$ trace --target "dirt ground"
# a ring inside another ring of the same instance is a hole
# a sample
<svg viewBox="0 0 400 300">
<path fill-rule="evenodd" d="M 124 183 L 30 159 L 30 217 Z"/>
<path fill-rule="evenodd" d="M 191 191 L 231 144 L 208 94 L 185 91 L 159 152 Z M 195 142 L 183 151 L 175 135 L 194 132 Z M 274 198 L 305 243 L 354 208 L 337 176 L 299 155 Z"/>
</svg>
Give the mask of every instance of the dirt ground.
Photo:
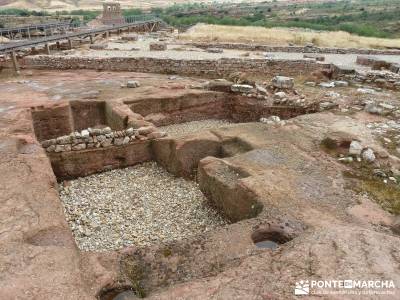
<svg viewBox="0 0 400 300">
<path fill-rule="evenodd" d="M 101 72 L 91 71 L 73 72 L 67 71 L 63 72 L 40 70 L 22 71 L 21 76 L 15 76 L 11 74 L 2 78 L 0 82 L 0 88 L 2 92 L 2 99 L 1 103 L 3 110 L 10 106 L 21 108 L 40 105 L 72 100 L 88 100 L 92 99 L 103 100 L 123 100 L 126 98 L 133 99 L 145 96 L 155 96 L 161 94 L 164 96 L 173 95 L 185 92 L 186 86 L 198 84 L 207 81 L 202 79 L 188 78 L 169 79 L 171 76 L 152 74 L 121 72 Z M 134 91 L 120 87 L 130 80 L 138 80 L 143 85 Z"/>
</svg>

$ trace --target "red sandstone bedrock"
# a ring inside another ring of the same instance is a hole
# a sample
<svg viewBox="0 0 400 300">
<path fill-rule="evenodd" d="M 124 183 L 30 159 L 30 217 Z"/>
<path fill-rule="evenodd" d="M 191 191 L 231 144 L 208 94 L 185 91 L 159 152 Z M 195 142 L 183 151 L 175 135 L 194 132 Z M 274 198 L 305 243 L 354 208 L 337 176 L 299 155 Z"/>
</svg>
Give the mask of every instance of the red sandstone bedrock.
<svg viewBox="0 0 400 300">
<path fill-rule="evenodd" d="M 307 60 L 282 60 L 248 59 L 226 58 L 215 60 L 177 60 L 171 59 L 118 57 L 108 58 L 93 58 L 38 55 L 25 57 L 21 62 L 22 66 L 26 68 L 49 69 L 89 69 L 115 71 L 127 71 L 147 73 L 173 74 L 205 76 L 215 78 L 228 75 L 236 71 L 240 71 L 252 74 L 256 73 L 262 75 L 271 77 L 282 74 L 289 76 L 307 75 L 315 71 L 323 70 L 332 68 L 331 64 L 325 64 Z"/>
<path fill-rule="evenodd" d="M 94 265 L 84 267 L 88 259 L 81 255 L 76 246 L 69 227 L 66 221 L 57 191 L 57 183 L 48 159 L 44 151 L 36 141 L 32 126 L 31 113 L 26 110 L 7 113 L 1 113 L 0 124 L 0 166 L 1 190 L 0 197 L 1 207 L 0 214 L 1 218 L 0 227 L 0 266 L 1 270 L 0 289 L 0 299 L 93 299 L 93 289 L 98 289 L 105 281 L 108 273 L 104 272 L 104 277 L 95 279 L 93 271 Z M 96 288 L 92 284 L 96 281 L 104 281 Z"/>
<path fill-rule="evenodd" d="M 152 152 L 150 147 L 151 141 L 147 140 L 148 141 L 139 141 L 130 144 L 117 146 L 112 146 L 105 148 L 99 148 L 77 151 L 73 151 L 48 154 L 53 168 L 54 174 L 60 179 L 73 178 L 85 176 L 96 173 L 113 169 L 126 167 L 152 160 Z"/>
<path fill-rule="evenodd" d="M 338 271 L 348 278 L 357 278 L 361 274 L 369 278 L 380 278 L 384 276 L 398 281 L 399 238 L 382 232 L 377 232 L 369 227 L 356 223 L 345 226 L 350 220 L 343 217 L 348 201 L 358 203 L 340 188 L 336 163 L 320 155 L 316 138 L 310 139 L 307 135 L 322 135 L 320 125 L 325 123 L 340 124 L 343 117 L 334 119 L 328 114 L 302 116 L 303 122 L 299 119 L 296 126 L 266 130 L 263 124 L 251 125 L 224 134 L 224 141 L 241 135 L 249 146 L 257 142 L 258 147 L 268 147 L 260 153 L 256 152 L 241 158 L 228 160 L 230 166 L 244 167 L 243 159 L 251 160 L 257 158 L 249 171 L 259 172 L 260 162 L 264 163 L 264 175 L 256 176 L 251 186 L 271 208 L 275 207 L 301 218 L 316 228 L 274 255 L 266 251 L 249 257 L 237 267 L 212 278 L 200 279 L 174 286 L 149 297 L 153 299 L 194 298 L 204 299 L 220 297 L 224 299 L 241 296 L 243 298 L 264 295 L 282 299 L 293 299 L 292 285 L 297 279 L 310 278 L 310 271 L 320 278 L 335 278 Z M 47 158 L 33 137 L 33 132 L 29 113 L 22 112 L 11 117 L 2 116 L 0 131 L 0 172 L 5 189 L 1 196 L 2 208 L 0 264 L 4 269 L 0 294 L 8 299 L 93 299 L 100 286 L 110 280 L 109 271 L 105 269 L 106 262 L 99 263 L 93 258 L 89 260 L 75 248 L 65 220 L 55 187 L 56 183 Z M 209 171 L 218 170 L 220 160 L 213 159 L 206 166 Z M 293 169 L 298 163 L 301 167 L 306 166 L 315 172 L 300 172 Z M 286 158 L 277 164 L 270 164 L 283 152 Z M 322 187 L 329 190 L 315 199 L 311 191 L 322 192 Z M 357 124 L 355 119 L 348 127 L 355 128 Z M 273 151 L 279 140 L 280 148 Z M 217 172 L 207 172 L 210 176 Z M 177 149 L 184 149 L 180 144 Z M 296 185 L 297 179 L 302 182 Z M 308 128 L 304 124 L 312 124 Z"/>
<path fill-rule="evenodd" d="M 230 109 L 228 105 L 232 100 L 233 96 L 230 94 L 203 90 L 194 92 L 189 92 L 183 95 L 165 97 L 143 98 L 132 100 L 128 100 L 124 101 L 127 106 L 129 106 L 132 111 L 143 116 L 145 120 L 151 122 L 157 126 L 161 126 L 198 120 L 203 120 L 208 118 L 217 119 L 226 119 L 230 118 Z"/>
</svg>

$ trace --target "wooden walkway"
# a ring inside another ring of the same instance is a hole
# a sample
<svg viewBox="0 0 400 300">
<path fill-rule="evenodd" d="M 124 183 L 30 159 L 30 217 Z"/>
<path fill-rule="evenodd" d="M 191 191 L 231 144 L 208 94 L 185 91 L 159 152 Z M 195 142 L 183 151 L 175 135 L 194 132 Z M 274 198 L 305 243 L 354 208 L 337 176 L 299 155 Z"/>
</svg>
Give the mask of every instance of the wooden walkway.
<svg viewBox="0 0 400 300">
<path fill-rule="evenodd" d="M 25 26 L 21 26 L 9 28 L 0 28 L 0 37 L 3 36 L 12 39 L 18 34 L 22 35 L 23 34 L 29 38 L 31 38 L 35 32 L 40 31 L 48 31 L 52 32 L 55 30 L 63 30 L 65 31 L 73 26 L 74 25 L 70 22 L 51 22 L 53 23 L 34 24 Z"/>
<path fill-rule="evenodd" d="M 0 45 L 0 54 L 11 53 L 20 50 L 34 47 L 40 45 L 46 45 L 46 48 L 49 43 L 62 41 L 63 40 L 67 40 L 70 42 L 72 38 L 86 38 L 88 37 L 92 40 L 97 35 L 104 34 L 109 35 L 110 32 L 121 32 L 122 30 L 126 30 L 137 29 L 139 26 L 139 30 L 152 31 L 157 28 L 162 24 L 162 20 L 152 16 L 142 16 L 141 21 L 140 19 L 132 20 L 132 22 L 120 25 L 110 26 L 106 26 L 99 28 L 94 29 L 78 30 L 80 31 L 65 34 L 49 36 L 35 39 L 19 41 L 20 42 L 11 42 Z"/>
</svg>

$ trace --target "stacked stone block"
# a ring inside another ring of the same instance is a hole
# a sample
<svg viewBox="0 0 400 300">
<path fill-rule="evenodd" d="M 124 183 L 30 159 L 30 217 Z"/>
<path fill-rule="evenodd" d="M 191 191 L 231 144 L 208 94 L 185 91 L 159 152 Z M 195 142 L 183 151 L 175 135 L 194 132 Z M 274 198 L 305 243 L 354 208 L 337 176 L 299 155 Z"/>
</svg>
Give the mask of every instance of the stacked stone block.
<svg viewBox="0 0 400 300">
<path fill-rule="evenodd" d="M 61 136 L 53 139 L 47 140 L 41 142 L 42 147 L 46 149 L 47 152 L 57 152 L 78 151 L 103 147 L 104 148 L 112 146 L 119 146 L 140 141 L 159 138 L 166 136 L 166 133 L 158 131 L 154 126 L 145 126 L 137 129 L 129 128 L 125 130 L 116 131 L 112 131 L 110 127 L 108 127 L 101 129 L 94 129 L 90 128 L 83 130 L 80 132 L 74 132 L 69 135 Z"/>
</svg>

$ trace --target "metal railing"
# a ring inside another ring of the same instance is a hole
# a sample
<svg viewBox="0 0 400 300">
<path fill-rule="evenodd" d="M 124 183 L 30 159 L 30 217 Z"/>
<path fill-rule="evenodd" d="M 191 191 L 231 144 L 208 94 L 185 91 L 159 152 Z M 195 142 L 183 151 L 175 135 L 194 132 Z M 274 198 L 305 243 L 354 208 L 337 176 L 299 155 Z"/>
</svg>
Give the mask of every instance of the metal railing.
<svg viewBox="0 0 400 300">
<path fill-rule="evenodd" d="M 155 20 L 159 19 L 155 16 L 151 14 L 141 14 L 143 15 L 138 15 L 126 16 L 125 19 L 126 23 L 130 23 L 141 22 L 152 20 L 152 21 Z"/>
<path fill-rule="evenodd" d="M 141 15 L 139 16 L 134 16 L 130 17 L 125 24 L 116 25 L 112 26 L 106 26 L 94 29 L 87 29 L 87 27 L 82 26 L 74 28 L 73 32 L 68 33 L 42 37 L 40 38 L 0 44 L 0 53 L 6 53 L 25 48 L 32 47 L 36 45 L 43 44 L 74 38 L 83 37 L 87 37 L 92 35 L 99 34 L 109 31 L 127 28 L 133 25 L 137 24 L 141 24 L 163 22 L 157 18 L 152 15 Z"/>
<path fill-rule="evenodd" d="M 75 25 L 70 22 L 55 22 L 57 23 L 34 24 L 26 26 L 21 26 L 9 28 L 0 28 L 0 37 L 6 37 L 12 40 L 16 38 L 25 38 L 30 39 L 35 37 L 38 35 L 44 36 L 51 35 L 58 32 L 65 32 L 69 29 Z"/>
<path fill-rule="evenodd" d="M 87 24 L 78 22 L 79 23 L 74 22 L 69 22 L 50 23 L 44 24 L 34 24 L 26 26 L 17 27 L 9 28 L 0 28 L 0 37 L 5 37 L 11 40 L 18 39 L 34 39 L 57 35 L 61 34 L 65 34 L 69 31 L 77 31 L 88 30 Z M 134 15 L 125 17 L 125 21 L 127 24 L 131 24 L 139 22 L 154 21 L 158 19 L 158 18 L 150 14 L 144 15 Z M 112 27 L 118 26 L 117 24 Z M 104 27 L 108 27 L 105 24 Z"/>
</svg>

